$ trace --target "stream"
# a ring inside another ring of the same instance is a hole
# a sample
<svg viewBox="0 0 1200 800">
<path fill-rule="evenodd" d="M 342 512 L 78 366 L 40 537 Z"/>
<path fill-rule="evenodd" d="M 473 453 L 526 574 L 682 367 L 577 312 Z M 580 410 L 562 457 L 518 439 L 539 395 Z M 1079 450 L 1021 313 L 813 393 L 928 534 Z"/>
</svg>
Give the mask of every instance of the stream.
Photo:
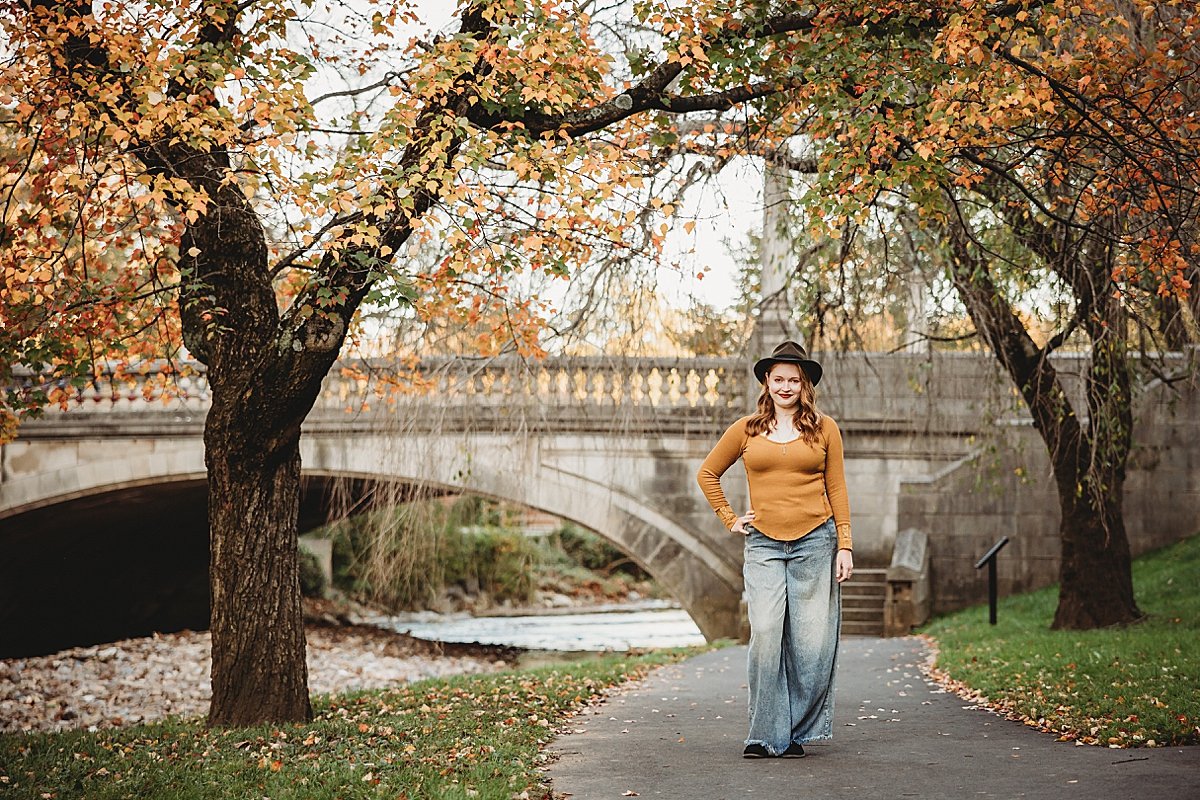
<svg viewBox="0 0 1200 800">
<path fill-rule="evenodd" d="M 649 601 L 642 603 L 589 609 L 583 612 L 555 613 L 524 616 L 496 616 L 436 615 L 429 612 L 372 618 L 369 623 L 427 640 L 507 645 L 536 650 L 565 651 L 626 651 L 632 649 L 674 647 L 703 644 L 706 640 L 688 614 L 683 609 L 660 602 Z"/>
</svg>

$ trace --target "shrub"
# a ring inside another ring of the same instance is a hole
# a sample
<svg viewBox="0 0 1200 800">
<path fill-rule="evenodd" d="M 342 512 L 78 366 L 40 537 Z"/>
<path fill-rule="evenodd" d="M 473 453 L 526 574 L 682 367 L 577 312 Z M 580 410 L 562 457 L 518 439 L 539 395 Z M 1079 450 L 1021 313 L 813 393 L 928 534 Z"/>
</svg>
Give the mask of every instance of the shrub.
<svg viewBox="0 0 1200 800">
<path fill-rule="evenodd" d="M 534 576 L 538 556 L 536 546 L 518 531 L 499 526 L 502 517 L 492 503 L 477 497 L 461 497 L 450 503 L 439 500 L 415 502 L 383 511 L 366 513 L 331 525 L 333 542 L 334 582 L 339 589 L 397 611 L 432 607 L 448 587 L 457 585 L 470 594 L 485 592 L 495 600 L 522 603 L 532 600 L 536 586 Z"/>
<path fill-rule="evenodd" d="M 449 557 L 444 565 L 444 585 L 459 585 L 471 593 L 484 591 L 497 601 L 508 601 L 518 604 L 527 603 L 533 599 L 535 588 L 535 568 L 539 560 L 537 546 L 520 532 L 503 528 L 477 528 L 445 532 L 445 542 Z"/>
<path fill-rule="evenodd" d="M 650 577 L 631 559 L 600 537 L 569 524 L 542 540 L 531 539 L 509 525 L 510 516 L 497 503 L 480 497 L 467 496 L 451 500 L 431 499 L 406 503 L 390 509 L 365 513 L 330 525 L 328 534 L 333 540 L 334 586 L 350 595 L 396 611 L 435 608 L 449 587 L 459 586 L 467 596 L 485 592 L 492 601 L 526 604 L 534 600 L 540 577 L 549 571 L 570 575 L 578 567 L 599 572 L 605 585 L 620 576 L 625 581 L 645 581 Z M 595 583 L 596 577 L 587 572 L 579 581 Z"/>
<path fill-rule="evenodd" d="M 569 561 L 576 563 L 590 570 L 607 574 L 617 571 L 627 574 L 639 580 L 646 579 L 650 577 L 635 561 L 601 537 L 568 523 L 559 528 L 550 538 L 553 545 L 563 552 Z"/>
<path fill-rule="evenodd" d="M 299 557 L 300 587 L 303 597 L 323 597 L 327 587 L 325 575 L 317 556 L 309 550 L 301 546 L 298 553 Z"/>
</svg>

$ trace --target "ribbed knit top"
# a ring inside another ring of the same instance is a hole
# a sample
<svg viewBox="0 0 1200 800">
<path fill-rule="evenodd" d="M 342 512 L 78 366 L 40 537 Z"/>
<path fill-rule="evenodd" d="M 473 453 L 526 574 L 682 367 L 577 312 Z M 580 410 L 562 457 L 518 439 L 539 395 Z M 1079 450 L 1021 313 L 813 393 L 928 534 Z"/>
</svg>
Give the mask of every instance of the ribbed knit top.
<svg viewBox="0 0 1200 800">
<path fill-rule="evenodd" d="M 728 428 L 702 464 L 696 478 L 708 501 L 727 528 L 732 528 L 738 516 L 729 505 L 720 483 L 720 476 L 741 457 L 744 463 L 749 485 L 751 509 L 756 513 L 752 525 L 768 537 L 784 541 L 795 540 L 814 530 L 831 517 L 835 522 L 839 549 L 852 549 L 849 503 L 844 471 L 843 444 L 839 428 L 832 418 L 823 415 L 818 440 L 814 445 L 799 439 L 784 443 L 774 442 L 762 435 L 747 436 L 746 425 L 750 417 L 743 417 Z"/>
</svg>

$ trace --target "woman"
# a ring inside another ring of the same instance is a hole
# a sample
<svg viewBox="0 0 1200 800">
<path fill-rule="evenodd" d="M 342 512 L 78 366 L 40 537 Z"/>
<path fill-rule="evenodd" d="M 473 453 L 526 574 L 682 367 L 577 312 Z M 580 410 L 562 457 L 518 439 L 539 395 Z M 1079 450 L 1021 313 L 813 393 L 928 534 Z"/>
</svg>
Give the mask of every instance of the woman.
<svg viewBox="0 0 1200 800">
<path fill-rule="evenodd" d="M 840 628 L 840 583 L 852 576 L 853 565 L 849 505 L 844 477 L 842 439 L 836 422 L 816 409 L 814 387 L 821 380 L 822 368 L 797 344 L 788 340 L 754 365 L 754 374 L 763 385 L 755 413 L 732 424 L 706 458 L 697 477 L 704 494 L 728 529 L 745 537 L 743 570 L 751 633 L 748 662 L 750 726 L 744 749 L 745 758 L 804 756 L 803 743 L 832 738 L 833 685 Z M 739 518 L 731 508 L 722 491 L 719 476 L 742 457 L 749 484 L 751 510 Z"/>
</svg>

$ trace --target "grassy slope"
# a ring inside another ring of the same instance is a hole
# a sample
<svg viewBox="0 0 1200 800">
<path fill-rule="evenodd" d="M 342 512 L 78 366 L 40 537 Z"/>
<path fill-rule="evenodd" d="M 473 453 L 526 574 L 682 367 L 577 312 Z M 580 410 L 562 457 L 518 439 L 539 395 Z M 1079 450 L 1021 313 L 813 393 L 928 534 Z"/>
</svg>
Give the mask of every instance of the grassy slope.
<svg viewBox="0 0 1200 800">
<path fill-rule="evenodd" d="M 1133 571 L 1137 602 L 1147 618 L 1139 624 L 1120 628 L 1082 632 L 1048 630 L 1057 602 L 1057 586 L 1000 600 L 997 626 L 988 625 L 986 607 L 971 608 L 933 621 L 924 631 L 939 641 L 938 669 L 963 686 L 1031 724 L 1059 732 L 1064 738 L 1115 746 L 1200 744 L 1200 535 L 1136 560 Z"/>
<path fill-rule="evenodd" d="M 311 724 L 209 732 L 198 719 L 95 732 L 0 736 L 0 796 L 18 798 L 166 798 L 177 799 L 319 798 L 483 798 L 545 797 L 539 749 L 570 714 L 601 696 L 606 689 L 692 651 L 661 651 L 644 655 L 616 655 L 530 671 L 430 680 L 393 689 L 318 699 L 315 719 Z"/>
</svg>

